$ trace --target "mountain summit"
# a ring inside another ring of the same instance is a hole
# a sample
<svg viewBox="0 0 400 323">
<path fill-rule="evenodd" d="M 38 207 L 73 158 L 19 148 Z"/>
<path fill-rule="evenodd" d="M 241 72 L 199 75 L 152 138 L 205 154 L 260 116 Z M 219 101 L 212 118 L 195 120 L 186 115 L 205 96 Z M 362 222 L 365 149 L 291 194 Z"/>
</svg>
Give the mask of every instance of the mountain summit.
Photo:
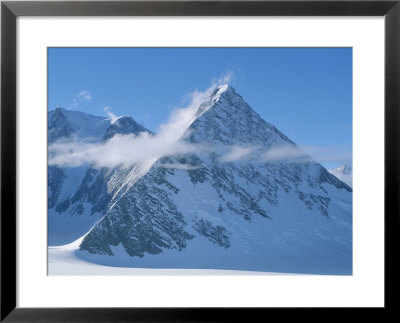
<svg viewBox="0 0 400 323">
<path fill-rule="evenodd" d="M 68 110 L 59 107 L 54 110 L 48 112 L 48 141 L 51 143 L 59 139 L 64 139 L 73 137 L 76 139 L 83 139 L 81 138 L 99 140 L 111 123 L 108 118 L 95 116 L 83 112 L 72 110 Z"/>
<path fill-rule="evenodd" d="M 61 230 L 54 234 L 50 219 L 62 218 L 64 224 L 83 218 L 97 220 L 85 222 L 86 233 L 82 235 L 77 257 L 104 265 L 134 267 L 230 269 L 307 273 L 352 274 L 352 189 L 334 176 L 304 153 L 288 138 L 272 125 L 262 119 L 230 85 L 215 87 L 208 97 L 198 104 L 186 125 L 180 141 L 203 148 L 195 153 L 168 156 L 135 165 L 127 169 L 120 168 L 99 170 L 89 167 L 83 172 L 84 178 L 78 185 L 68 181 L 63 169 L 55 168 L 49 175 L 49 236 L 57 237 Z M 127 121 L 130 132 L 146 131 Z M 108 131 L 113 135 L 110 124 L 103 135 Z M 49 124 L 49 133 L 53 125 Z"/>
<path fill-rule="evenodd" d="M 195 142 L 209 142 L 220 143 L 224 145 L 257 145 L 266 147 L 270 147 L 277 144 L 288 144 L 293 145 L 293 143 L 273 126 L 262 119 L 244 100 L 235 90 L 232 86 L 225 85 L 217 87 L 211 95 L 209 100 L 201 104 L 196 114 L 197 118 L 190 126 L 187 131 L 191 133 L 190 141 Z"/>
</svg>

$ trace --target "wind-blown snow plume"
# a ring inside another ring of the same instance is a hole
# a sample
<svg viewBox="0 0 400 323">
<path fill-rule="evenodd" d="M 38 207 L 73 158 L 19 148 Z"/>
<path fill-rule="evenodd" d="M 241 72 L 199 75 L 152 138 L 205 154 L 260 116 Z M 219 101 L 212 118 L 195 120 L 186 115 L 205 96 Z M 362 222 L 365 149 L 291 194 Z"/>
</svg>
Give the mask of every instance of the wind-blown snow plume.
<svg viewBox="0 0 400 323">
<path fill-rule="evenodd" d="M 203 92 L 196 90 L 189 95 L 190 99 L 190 103 L 185 107 L 181 108 L 177 108 L 173 110 L 167 122 L 159 127 L 158 136 L 167 142 L 174 142 L 180 139 L 193 121 L 194 121 L 196 117 L 196 113 L 200 105 L 210 97 L 216 86 L 217 85 L 213 85 Z"/>
<path fill-rule="evenodd" d="M 118 116 L 111 112 L 110 107 L 105 105 L 104 110 L 108 116 L 111 121 L 111 123 L 114 123 L 118 118 Z"/>
<path fill-rule="evenodd" d="M 219 78 L 218 83 L 219 84 L 230 84 L 234 76 L 234 75 L 233 71 L 228 70 L 224 75 Z"/>
</svg>

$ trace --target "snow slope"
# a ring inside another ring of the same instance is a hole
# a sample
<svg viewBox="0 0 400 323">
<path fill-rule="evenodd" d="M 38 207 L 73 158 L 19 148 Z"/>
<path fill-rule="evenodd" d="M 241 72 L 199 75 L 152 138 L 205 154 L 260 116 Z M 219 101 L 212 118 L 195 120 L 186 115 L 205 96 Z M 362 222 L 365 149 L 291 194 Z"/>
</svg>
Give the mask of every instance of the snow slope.
<svg viewBox="0 0 400 323">
<path fill-rule="evenodd" d="M 281 273 L 251 272 L 247 271 L 229 270 L 190 269 L 170 269 L 148 268 L 141 268 L 129 267 L 129 263 L 127 263 L 128 267 L 116 267 L 105 265 L 101 265 L 82 259 L 77 256 L 77 250 L 82 239 L 78 239 L 70 244 L 59 246 L 48 247 L 48 275 L 96 275 L 100 276 L 109 275 L 177 275 L 246 275 L 285 275 Z"/>
</svg>

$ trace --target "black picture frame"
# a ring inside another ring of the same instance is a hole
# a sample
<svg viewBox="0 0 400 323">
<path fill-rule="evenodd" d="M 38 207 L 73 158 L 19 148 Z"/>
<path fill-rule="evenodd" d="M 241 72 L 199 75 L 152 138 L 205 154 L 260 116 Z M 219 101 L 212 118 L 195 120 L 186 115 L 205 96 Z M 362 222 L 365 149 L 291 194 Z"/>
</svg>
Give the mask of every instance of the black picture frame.
<svg viewBox="0 0 400 323">
<path fill-rule="evenodd" d="M 400 171 L 400 143 L 399 138 L 400 112 L 400 0 L 360 1 L 332 1 L 328 0 L 300 1 L 285 1 L 263 0 L 258 1 L 72 1 L 2 1 L 1 6 L 1 295 L 1 321 L 10 322 L 143 322 L 229 321 L 252 321 L 259 317 L 263 320 L 267 318 L 265 311 L 292 313 L 296 310 L 296 315 L 306 315 L 310 319 L 308 311 L 317 309 L 273 308 L 244 309 L 240 308 L 63 308 L 20 308 L 16 306 L 17 295 L 16 274 L 17 270 L 16 257 L 16 192 L 17 187 L 16 156 L 16 20 L 18 16 L 385 16 L 385 22 L 385 265 L 385 308 L 363 309 L 369 318 L 383 319 L 381 315 L 396 311 L 399 282 L 399 239 L 400 219 L 399 215 L 400 197 L 399 191 Z M 326 308 L 323 314 L 333 318 L 343 314 L 336 309 Z M 314 312 L 315 319 L 323 319 Z M 340 309 L 348 312 L 356 309 Z"/>
</svg>

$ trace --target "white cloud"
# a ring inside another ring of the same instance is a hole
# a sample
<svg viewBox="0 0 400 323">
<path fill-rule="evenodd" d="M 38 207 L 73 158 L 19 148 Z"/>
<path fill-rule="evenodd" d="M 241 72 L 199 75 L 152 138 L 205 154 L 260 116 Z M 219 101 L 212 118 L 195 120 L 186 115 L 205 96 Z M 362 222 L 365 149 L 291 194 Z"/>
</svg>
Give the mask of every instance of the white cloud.
<svg viewBox="0 0 400 323">
<path fill-rule="evenodd" d="M 294 162 L 303 162 L 309 160 L 309 156 L 305 153 L 299 148 L 295 146 L 288 145 L 284 146 L 273 147 L 267 150 L 266 151 L 265 147 L 249 145 L 250 146 L 234 146 L 226 147 L 228 151 L 227 153 L 223 153 L 221 157 L 220 156 L 220 161 L 225 162 L 230 162 L 241 161 L 245 160 L 250 163 L 274 162 L 287 160 L 289 159 Z"/>
<path fill-rule="evenodd" d="M 79 92 L 72 101 L 73 102 L 68 108 L 68 109 L 72 109 L 76 108 L 79 104 L 85 101 L 88 102 L 92 100 L 92 97 L 89 91 L 85 90 L 83 90 Z"/>
<path fill-rule="evenodd" d="M 90 101 L 92 99 L 91 95 L 88 91 L 84 90 L 80 92 L 79 92 L 77 96 L 77 100 L 82 101 Z"/>
<path fill-rule="evenodd" d="M 198 165 L 194 166 L 186 164 L 161 164 L 161 167 L 165 168 L 174 169 L 192 170 L 196 170 L 201 168 L 205 166 L 201 165 Z"/>
<path fill-rule="evenodd" d="M 341 147 L 329 146 L 322 147 L 316 146 L 307 146 L 301 147 L 290 145 L 288 145 L 273 147 L 267 150 L 263 147 L 259 146 L 253 146 L 236 146 L 224 147 L 225 151 L 228 151 L 221 154 L 220 161 L 225 162 L 232 162 L 245 160 L 250 163 L 273 162 L 285 161 L 290 160 L 291 162 L 302 163 L 313 160 L 319 163 L 336 162 L 347 162 L 351 161 L 351 152 L 348 152 Z"/>
<path fill-rule="evenodd" d="M 117 166 L 128 167 L 137 163 L 172 155 L 195 152 L 198 148 L 196 146 L 187 144 L 182 141 L 169 142 L 158 136 L 143 132 L 138 135 L 116 135 L 107 141 L 100 143 L 76 142 L 78 141 L 66 142 L 60 142 L 50 145 L 48 150 L 49 156 L 49 165 L 55 165 L 65 167 L 74 167 L 86 164 L 91 164 L 98 168 L 105 167 L 112 168 Z"/>
<path fill-rule="evenodd" d="M 228 153 L 222 155 L 220 159 L 220 161 L 225 162 L 232 162 L 245 159 L 247 157 L 257 148 L 255 147 L 232 146 L 228 148 Z"/>
</svg>

